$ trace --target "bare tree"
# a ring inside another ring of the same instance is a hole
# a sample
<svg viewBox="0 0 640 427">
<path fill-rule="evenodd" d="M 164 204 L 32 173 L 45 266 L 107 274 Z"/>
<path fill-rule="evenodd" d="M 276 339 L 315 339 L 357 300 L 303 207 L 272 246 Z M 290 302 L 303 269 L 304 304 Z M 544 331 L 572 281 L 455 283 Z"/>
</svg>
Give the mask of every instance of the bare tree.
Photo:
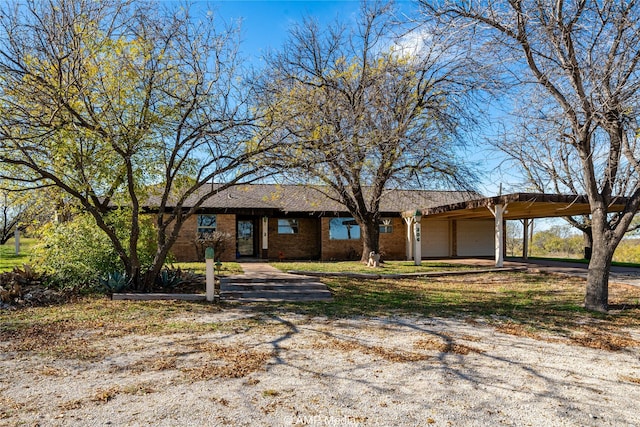
<svg viewBox="0 0 640 427">
<path fill-rule="evenodd" d="M 539 97 L 531 97 L 518 111 L 513 114 L 517 126 L 505 132 L 501 138 L 489 142 L 497 149 L 507 155 L 507 163 L 512 163 L 525 180 L 522 184 L 540 193 L 577 194 L 586 194 L 580 180 L 576 181 L 576 177 L 581 176 L 580 161 L 575 151 L 570 146 L 559 139 L 564 137 L 566 128 L 555 120 L 561 113 L 548 118 L 548 113 L 540 114 L 544 109 L 544 100 Z M 591 219 L 589 215 L 563 217 L 568 223 L 583 233 L 584 245 L 584 259 L 590 259 L 593 245 L 593 237 L 591 227 Z M 531 112 L 537 112 L 532 117 Z M 630 174 L 624 174 L 628 179 Z"/>
<path fill-rule="evenodd" d="M 444 34 L 430 34 L 428 40 L 420 39 L 410 47 L 394 33 L 400 29 L 392 23 L 392 7 L 388 4 L 363 4 L 358 25 L 351 30 L 338 24 L 323 28 L 310 19 L 292 29 L 288 43 L 267 59 L 268 71 L 263 88 L 261 106 L 270 129 L 279 129 L 272 136 L 280 141 L 280 146 L 264 159 L 266 165 L 284 172 L 289 179 L 313 184 L 330 198 L 345 206 L 360 227 L 363 245 L 362 260 L 372 251 L 379 252 L 380 201 L 384 192 L 395 186 L 440 188 L 449 184 L 469 188 L 473 182 L 472 175 L 455 153 L 462 141 L 457 137 L 465 114 L 467 89 L 463 73 L 469 57 L 460 52 Z"/>
<path fill-rule="evenodd" d="M 95 219 L 97 226 L 109 236 L 128 274 L 140 290 L 148 289 L 157 275 L 184 222 L 213 193 L 239 181 L 254 179 L 256 170 L 248 161 L 252 154 L 243 142 L 249 139 L 251 120 L 248 91 L 239 86 L 239 65 L 237 31 L 232 28 L 219 28 L 212 14 L 194 17 L 188 8 L 147 2 L 72 0 L 25 1 L 5 4 L 0 19 L 0 161 L 13 166 L 13 173 L 3 177 L 35 185 L 54 185 L 76 200 Z M 150 268 L 143 272 L 136 250 L 140 232 L 140 216 L 148 209 L 157 214 L 157 252 Z M 114 205 L 131 209 L 130 238 L 124 244 L 105 218 Z M 251 150 L 260 151 L 262 146 L 254 141 Z M 220 186 L 210 185 L 214 179 L 226 183 Z"/>
<path fill-rule="evenodd" d="M 500 59 L 504 77 L 508 76 L 520 91 L 516 92 L 521 99 L 534 93 L 543 93 L 546 104 L 543 114 L 557 119 L 563 130 L 551 142 L 557 151 L 567 153 L 573 170 L 576 159 L 578 174 L 573 176 L 573 181 L 586 192 L 591 208 L 591 224 L 593 236 L 593 251 L 589 266 L 585 308 L 605 312 L 608 307 L 608 280 L 613 253 L 629 226 L 640 202 L 640 151 L 638 146 L 636 113 L 640 92 L 640 74 L 638 68 L 640 57 L 640 10 L 637 2 L 591 1 L 554 2 L 543 0 L 508 0 L 481 2 L 421 2 L 429 12 L 459 23 L 458 27 L 475 31 L 476 37 Z M 627 196 L 628 200 L 622 213 L 610 213 L 609 208 L 617 196 Z"/>
</svg>

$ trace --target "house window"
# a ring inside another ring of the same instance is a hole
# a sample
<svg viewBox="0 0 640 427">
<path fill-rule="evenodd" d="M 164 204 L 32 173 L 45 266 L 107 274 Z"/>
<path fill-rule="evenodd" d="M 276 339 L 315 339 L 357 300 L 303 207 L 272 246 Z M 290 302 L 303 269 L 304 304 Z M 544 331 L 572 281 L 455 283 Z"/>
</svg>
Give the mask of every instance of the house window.
<svg viewBox="0 0 640 427">
<path fill-rule="evenodd" d="M 297 219 L 278 219 L 278 234 L 298 234 L 299 228 Z"/>
<path fill-rule="evenodd" d="M 356 240 L 360 239 L 360 227 L 353 218 L 332 218 L 329 223 L 329 234 L 331 240 Z"/>
<path fill-rule="evenodd" d="M 200 235 L 211 233 L 216 231 L 217 225 L 217 219 L 215 214 L 210 214 L 206 215 L 197 215 L 197 234 Z"/>
<path fill-rule="evenodd" d="M 379 225 L 380 233 L 383 234 L 387 234 L 393 233 L 393 223 L 392 218 L 382 218 L 380 222 L 380 227 Z"/>
</svg>

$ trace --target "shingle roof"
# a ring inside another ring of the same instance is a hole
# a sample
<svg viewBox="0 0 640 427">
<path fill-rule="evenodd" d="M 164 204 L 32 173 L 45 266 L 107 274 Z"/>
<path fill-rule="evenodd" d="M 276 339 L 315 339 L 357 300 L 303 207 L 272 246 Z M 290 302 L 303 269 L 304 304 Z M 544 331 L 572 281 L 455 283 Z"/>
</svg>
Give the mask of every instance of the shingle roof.
<svg viewBox="0 0 640 427">
<path fill-rule="evenodd" d="M 295 185 L 261 184 L 249 184 L 235 186 L 221 191 L 210 198 L 202 205 L 203 208 L 220 209 L 271 209 L 286 212 L 327 212 L 344 213 L 348 210 L 342 205 L 332 200 L 320 190 L 329 188 Z M 478 198 L 480 194 L 469 192 L 421 190 L 404 190 L 392 189 L 385 192 L 382 197 L 380 212 L 397 213 L 413 209 L 422 209 L 451 204 Z M 186 206 L 190 206 L 196 200 L 194 196 L 191 202 L 187 201 Z"/>
</svg>

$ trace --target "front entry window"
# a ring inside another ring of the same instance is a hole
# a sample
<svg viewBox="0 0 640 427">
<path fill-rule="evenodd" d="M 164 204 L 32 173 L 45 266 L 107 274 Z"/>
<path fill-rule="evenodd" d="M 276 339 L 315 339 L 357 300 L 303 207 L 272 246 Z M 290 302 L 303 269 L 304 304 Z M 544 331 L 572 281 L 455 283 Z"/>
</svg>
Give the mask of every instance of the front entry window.
<svg viewBox="0 0 640 427">
<path fill-rule="evenodd" d="M 237 225 L 237 234 L 238 246 L 237 248 L 239 256 L 255 256 L 254 233 L 254 225 L 252 220 L 238 220 Z"/>
</svg>

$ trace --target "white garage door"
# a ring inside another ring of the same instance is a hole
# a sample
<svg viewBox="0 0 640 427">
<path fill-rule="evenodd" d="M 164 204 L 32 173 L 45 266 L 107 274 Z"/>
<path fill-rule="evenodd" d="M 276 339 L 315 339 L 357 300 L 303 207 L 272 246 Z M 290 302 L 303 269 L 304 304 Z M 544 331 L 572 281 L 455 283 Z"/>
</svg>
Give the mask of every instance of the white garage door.
<svg viewBox="0 0 640 427">
<path fill-rule="evenodd" d="M 457 256 L 494 256 L 495 233 L 494 233 L 495 221 L 491 220 L 487 221 L 465 221 L 459 220 L 457 223 Z"/>
<path fill-rule="evenodd" d="M 421 249 L 423 257 L 446 257 L 450 256 L 449 231 L 449 222 L 445 220 L 441 220 L 437 221 L 422 221 L 422 233 Z"/>
</svg>

